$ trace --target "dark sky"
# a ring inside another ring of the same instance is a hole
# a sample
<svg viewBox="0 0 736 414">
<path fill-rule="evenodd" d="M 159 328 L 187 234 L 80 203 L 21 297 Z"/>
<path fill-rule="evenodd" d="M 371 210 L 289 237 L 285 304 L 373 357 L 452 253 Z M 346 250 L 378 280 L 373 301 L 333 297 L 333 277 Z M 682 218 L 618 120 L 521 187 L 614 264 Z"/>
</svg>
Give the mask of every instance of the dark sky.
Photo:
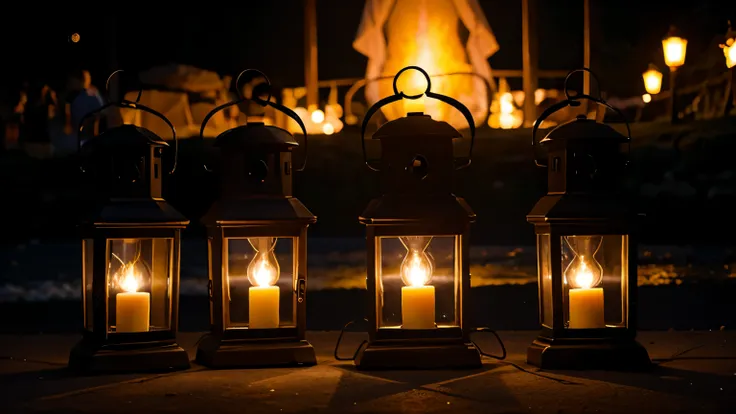
<svg viewBox="0 0 736 414">
<path fill-rule="evenodd" d="M 68 71 L 74 67 L 90 68 L 97 85 L 101 87 L 112 66 L 111 56 L 117 56 L 117 67 L 131 72 L 168 62 L 186 63 L 228 74 L 236 74 L 244 68 L 256 67 L 268 74 L 273 83 L 284 86 L 303 85 L 303 9 L 301 0 L 241 1 L 247 6 L 211 8 L 209 3 L 190 3 L 200 9 L 187 9 L 185 3 L 166 14 L 160 11 L 168 8 L 152 7 L 148 10 L 109 4 L 111 12 L 91 13 L 87 10 L 67 11 L 65 17 L 52 13 L 31 18 L 26 14 L 6 22 L 1 28 L 4 56 L 2 70 L 4 90 L 12 89 L 24 79 L 39 80 L 60 86 Z M 641 75 L 650 61 L 664 69 L 660 41 L 671 23 L 676 25 L 688 40 L 688 62 L 708 47 L 714 35 L 724 35 L 729 17 L 736 21 L 736 6 L 733 1 L 717 0 L 682 1 L 676 2 L 640 0 L 592 1 L 592 68 L 603 80 L 605 89 L 614 94 L 625 95 L 642 93 Z M 319 76 L 322 80 L 363 76 L 367 59 L 353 50 L 351 45 L 357 31 L 364 2 L 359 0 L 318 0 Z M 541 68 L 568 70 L 582 65 L 582 0 L 540 0 L 539 5 L 539 60 Z M 500 45 L 500 51 L 489 60 L 494 69 L 521 69 L 521 2 L 517 0 L 479 0 Z M 70 44 L 67 39 L 72 32 L 79 32 L 82 38 L 80 44 Z"/>
</svg>

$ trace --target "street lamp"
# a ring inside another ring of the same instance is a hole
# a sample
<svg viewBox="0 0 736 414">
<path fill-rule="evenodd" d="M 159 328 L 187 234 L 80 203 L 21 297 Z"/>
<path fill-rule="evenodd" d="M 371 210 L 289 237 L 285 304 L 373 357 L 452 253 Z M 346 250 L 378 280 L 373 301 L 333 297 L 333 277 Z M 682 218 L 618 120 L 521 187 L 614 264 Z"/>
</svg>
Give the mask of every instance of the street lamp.
<svg viewBox="0 0 736 414">
<path fill-rule="evenodd" d="M 162 181 L 163 177 L 162 152 L 169 144 L 149 130 L 132 125 L 123 125 L 108 130 L 78 146 L 86 162 L 82 170 L 94 181 L 94 193 L 99 196 L 100 207 L 82 225 L 82 262 L 84 325 L 83 339 L 70 351 L 69 368 L 81 371 L 138 371 L 184 369 L 189 367 L 188 353 L 176 344 L 178 313 L 180 255 L 180 232 L 190 222 L 162 199 Z M 81 137 L 85 120 L 113 106 L 144 111 L 160 118 L 170 127 L 176 141 L 175 127 L 163 115 L 141 104 L 124 100 L 105 105 L 82 118 L 79 131 Z"/>
<path fill-rule="evenodd" d="M 199 344 L 196 358 L 198 363 L 210 367 L 256 367 L 280 365 L 312 365 L 316 363 L 314 348 L 305 340 L 306 325 L 307 227 L 317 219 L 292 193 L 293 172 L 304 169 L 293 169 L 292 150 L 299 145 L 289 131 L 259 122 L 249 122 L 245 125 L 225 131 L 217 137 L 214 145 L 220 149 L 220 173 L 221 197 L 212 206 L 202 221 L 207 225 L 209 257 L 209 283 L 211 332 L 203 337 Z M 202 122 L 201 135 L 209 119 L 219 111 L 247 100 L 282 111 L 299 125 L 304 133 L 306 150 L 306 129 L 301 119 L 288 108 L 257 96 L 247 98 L 242 96 L 238 99 L 213 109 Z M 262 72 L 250 69 L 241 73 L 236 82 L 247 72 L 256 72 L 270 83 Z"/>
<path fill-rule="evenodd" d="M 665 64 L 670 68 L 670 90 L 671 94 L 670 101 L 670 117 L 673 124 L 678 122 L 678 114 L 676 104 L 676 77 L 677 69 L 683 65 L 685 61 L 687 45 L 687 40 L 679 36 L 675 26 L 670 26 L 670 29 L 666 37 L 662 41 Z"/>
<path fill-rule="evenodd" d="M 469 337 L 471 330 L 466 319 L 470 310 L 469 229 L 476 216 L 464 200 L 452 194 L 453 171 L 468 166 L 471 159 L 475 129 L 472 115 L 466 107 L 454 99 L 431 92 L 430 78 L 424 70 L 410 65 L 398 72 L 393 83 L 394 95 L 381 99 L 368 110 L 362 125 L 362 139 L 371 116 L 384 106 L 402 99 L 421 99 L 425 97 L 442 101 L 458 109 L 468 121 L 471 133 L 470 153 L 466 159 L 456 160 L 453 155 L 453 142 L 463 136 L 446 122 L 436 121 L 421 112 L 411 112 L 406 116 L 385 124 L 374 133 L 372 138 L 381 142 L 381 159 L 379 168 L 367 160 L 363 141 L 364 160 L 370 169 L 380 172 L 383 195 L 371 201 L 360 217 L 361 223 L 366 224 L 368 313 L 368 343 L 356 354 L 355 363 L 358 369 L 473 368 L 482 366 L 480 353 Z M 414 95 L 398 92 L 397 81 L 406 70 L 418 70 L 427 80 L 426 92 Z"/>
<path fill-rule="evenodd" d="M 645 71 L 642 75 L 646 91 L 648 94 L 653 95 L 660 93 L 661 89 L 663 75 L 654 64 L 650 64 L 647 71 Z"/>
<path fill-rule="evenodd" d="M 537 240 L 537 248 L 540 320 L 543 330 L 527 351 L 527 362 L 544 369 L 638 369 L 647 367 L 651 364 L 646 349 L 636 342 L 637 265 L 636 216 L 621 189 L 628 155 L 621 152 L 621 147 L 630 145 L 630 131 L 627 137 L 606 125 L 580 115 L 575 119 L 560 125 L 548 133 L 538 144 L 546 153 L 546 160 L 535 157 L 535 164 L 548 169 L 548 193 L 539 200 L 526 219 L 534 225 Z M 567 99 L 548 108 L 536 122 L 533 130 L 532 145 L 536 146 L 536 133 L 543 120 L 560 109 L 580 106 L 583 97 L 604 106 L 622 116 L 621 112 L 599 99 L 584 95 L 569 97 L 566 78 L 565 87 Z"/>
</svg>

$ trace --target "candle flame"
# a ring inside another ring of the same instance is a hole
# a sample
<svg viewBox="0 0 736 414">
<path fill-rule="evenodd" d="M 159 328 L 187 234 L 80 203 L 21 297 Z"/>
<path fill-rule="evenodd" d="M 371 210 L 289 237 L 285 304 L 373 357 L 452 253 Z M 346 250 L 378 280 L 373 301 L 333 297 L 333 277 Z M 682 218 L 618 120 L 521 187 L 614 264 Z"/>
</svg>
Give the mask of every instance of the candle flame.
<svg viewBox="0 0 736 414">
<path fill-rule="evenodd" d="M 407 267 L 407 276 L 406 278 L 411 286 L 418 287 L 424 286 L 430 275 L 428 265 L 425 260 L 424 261 L 419 253 L 414 252 Z"/>
<path fill-rule="evenodd" d="M 591 270 L 585 261 L 581 261 L 581 265 L 574 274 L 573 278 L 578 286 L 582 289 L 588 289 L 592 287 L 595 279 L 593 274 Z"/>
<path fill-rule="evenodd" d="M 268 260 L 261 258 L 255 265 L 253 276 L 255 280 L 255 284 L 260 287 L 263 287 L 272 285 L 272 280 L 274 280 L 274 274 L 276 270 L 274 268 L 269 262 Z"/>
<path fill-rule="evenodd" d="M 139 285 L 138 278 L 139 280 L 140 276 L 135 270 L 135 267 L 133 263 L 128 263 L 119 271 L 119 279 L 120 277 L 119 285 L 122 290 L 130 293 L 137 292 Z"/>
</svg>

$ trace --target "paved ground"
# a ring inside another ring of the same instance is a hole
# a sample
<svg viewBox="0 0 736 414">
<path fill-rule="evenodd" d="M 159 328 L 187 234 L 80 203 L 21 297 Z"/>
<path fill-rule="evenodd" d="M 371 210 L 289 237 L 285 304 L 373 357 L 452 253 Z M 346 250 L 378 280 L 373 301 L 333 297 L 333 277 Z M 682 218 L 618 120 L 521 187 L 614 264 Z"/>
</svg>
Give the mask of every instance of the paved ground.
<svg viewBox="0 0 736 414">
<path fill-rule="evenodd" d="M 187 371 L 163 374 L 74 377 L 64 370 L 68 351 L 79 337 L 71 335 L 0 336 L 0 409 L 1 413 L 250 413 L 347 412 L 375 413 L 396 412 L 438 413 L 442 412 L 505 413 L 736 413 L 736 331 L 714 331 L 710 332 L 642 332 L 639 337 L 653 358 L 662 361 L 652 372 L 640 374 L 605 372 L 540 371 L 524 363 L 524 351 L 536 332 L 501 332 L 510 353 L 506 362 L 487 361 L 483 369 L 471 371 L 442 371 L 365 373 L 356 371 L 350 363 L 339 363 L 331 358 L 336 332 L 310 332 L 309 339 L 317 349 L 319 365 L 313 367 L 251 370 L 208 370 L 196 365 Z M 199 334 L 181 335 L 180 344 L 192 353 Z M 349 334 L 342 352 L 348 355 L 361 338 L 359 334 Z M 494 350 L 491 338 L 477 338 L 482 347 Z"/>
</svg>

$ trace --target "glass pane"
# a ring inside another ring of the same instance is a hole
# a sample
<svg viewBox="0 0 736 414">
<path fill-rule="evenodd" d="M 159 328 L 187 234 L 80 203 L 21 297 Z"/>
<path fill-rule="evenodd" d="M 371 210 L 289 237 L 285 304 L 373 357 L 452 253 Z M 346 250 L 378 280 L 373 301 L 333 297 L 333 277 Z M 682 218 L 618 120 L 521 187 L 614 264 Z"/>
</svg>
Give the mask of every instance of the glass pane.
<svg viewBox="0 0 736 414">
<path fill-rule="evenodd" d="M 600 328 L 609 327 L 625 327 L 627 320 L 628 236 L 624 235 L 580 235 L 578 236 L 562 236 L 562 266 L 564 286 L 564 304 L 566 327 L 572 329 Z"/>
<path fill-rule="evenodd" d="M 436 327 L 459 325 L 457 307 L 460 303 L 456 300 L 460 286 L 459 264 L 455 248 L 459 242 L 457 236 L 407 236 L 405 237 L 382 237 L 378 239 L 380 256 L 376 285 L 379 302 L 377 319 L 382 328 L 425 329 L 432 329 Z"/>
<path fill-rule="evenodd" d="M 94 247 L 93 239 L 84 239 L 82 242 L 82 259 L 83 287 L 83 300 L 85 317 L 84 322 L 85 329 L 92 331 L 93 329 L 93 307 L 93 257 Z"/>
<path fill-rule="evenodd" d="M 108 270 L 107 274 L 108 290 L 108 324 L 110 332 L 144 332 L 152 330 L 166 330 L 170 329 L 171 303 L 171 260 L 173 239 L 110 239 L 108 243 Z"/>
<path fill-rule="evenodd" d="M 553 324 L 553 310 L 552 287 L 552 276 L 551 261 L 550 244 L 551 238 L 550 234 L 537 234 L 538 269 L 540 304 L 540 320 L 542 325 L 551 328 Z"/>
<path fill-rule="evenodd" d="M 227 256 L 224 261 L 226 265 L 226 284 L 225 310 L 229 328 L 269 329 L 295 326 L 296 316 L 296 268 L 295 247 L 298 238 L 255 237 L 255 238 L 237 238 L 226 239 Z"/>
</svg>

